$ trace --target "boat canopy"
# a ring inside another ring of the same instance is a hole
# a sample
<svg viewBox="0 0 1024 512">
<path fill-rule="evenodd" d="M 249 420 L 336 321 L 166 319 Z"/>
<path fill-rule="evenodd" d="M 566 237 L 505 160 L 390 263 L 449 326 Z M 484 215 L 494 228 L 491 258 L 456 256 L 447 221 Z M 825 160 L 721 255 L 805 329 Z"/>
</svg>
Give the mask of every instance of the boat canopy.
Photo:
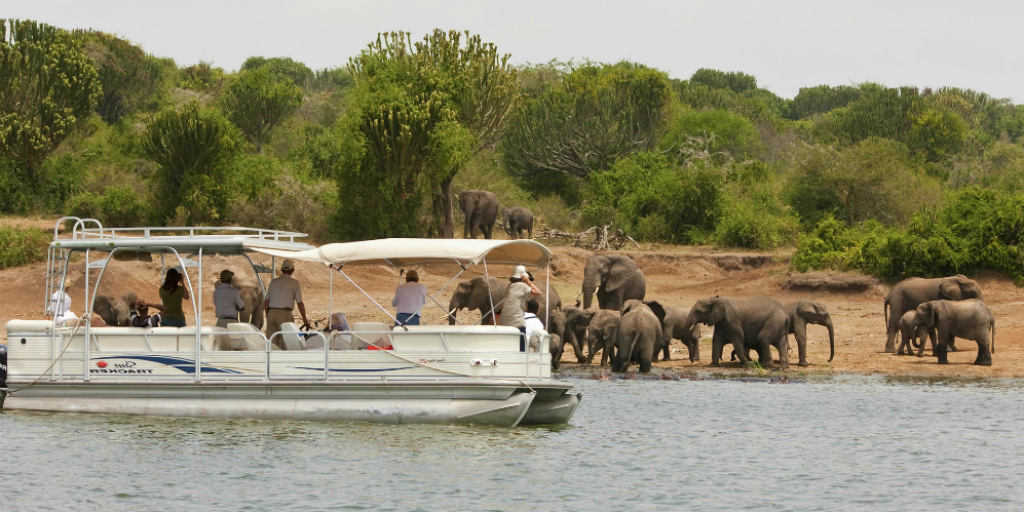
<svg viewBox="0 0 1024 512">
<path fill-rule="evenodd" d="M 259 249 L 271 249 L 289 252 L 300 252 L 306 250 L 315 250 L 314 246 L 299 240 L 305 238 L 305 234 L 286 231 L 231 227 L 183 227 L 101 228 L 76 229 L 69 235 L 61 235 L 56 232 L 51 246 L 58 249 L 111 251 L 116 248 L 121 252 L 162 252 L 170 248 L 180 253 L 196 253 L 201 249 L 206 253 L 238 254 Z"/>
<path fill-rule="evenodd" d="M 307 251 L 286 251 L 254 247 L 252 251 L 273 256 L 337 266 L 354 265 L 377 265 L 384 264 L 396 267 L 412 267 L 428 264 L 446 263 L 477 264 L 485 260 L 489 264 L 527 265 L 537 267 L 546 265 L 550 258 L 551 253 L 545 246 L 532 240 L 442 239 L 398 238 L 327 244 Z"/>
</svg>

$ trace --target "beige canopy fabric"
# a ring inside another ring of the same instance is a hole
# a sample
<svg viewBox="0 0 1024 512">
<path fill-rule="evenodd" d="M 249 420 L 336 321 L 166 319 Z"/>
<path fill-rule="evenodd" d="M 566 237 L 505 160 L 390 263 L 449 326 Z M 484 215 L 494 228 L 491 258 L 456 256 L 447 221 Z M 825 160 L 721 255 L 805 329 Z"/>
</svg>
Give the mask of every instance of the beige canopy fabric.
<svg viewBox="0 0 1024 512">
<path fill-rule="evenodd" d="M 326 264 L 343 265 L 376 265 L 385 264 L 397 267 L 409 267 L 435 263 L 449 263 L 476 264 L 486 259 L 488 264 L 543 266 L 549 261 L 551 252 L 544 246 L 532 240 L 429 239 L 407 238 L 391 238 L 353 242 L 327 244 L 317 248 L 303 251 L 285 251 L 253 247 L 253 251 L 273 256 Z"/>
</svg>

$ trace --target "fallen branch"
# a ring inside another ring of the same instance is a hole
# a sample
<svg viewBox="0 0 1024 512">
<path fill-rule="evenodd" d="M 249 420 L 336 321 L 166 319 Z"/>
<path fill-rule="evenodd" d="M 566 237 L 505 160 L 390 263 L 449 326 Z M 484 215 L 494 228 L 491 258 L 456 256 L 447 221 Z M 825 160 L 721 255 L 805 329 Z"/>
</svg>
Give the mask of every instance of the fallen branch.
<svg viewBox="0 0 1024 512">
<path fill-rule="evenodd" d="M 610 230 L 612 224 L 600 226 L 592 226 L 581 232 L 577 233 L 567 232 L 545 227 L 536 237 L 555 240 L 559 239 L 567 241 L 571 246 L 595 250 L 620 249 L 628 243 L 632 243 L 635 247 L 639 248 L 639 244 L 631 237 L 627 235 L 620 229 Z"/>
</svg>

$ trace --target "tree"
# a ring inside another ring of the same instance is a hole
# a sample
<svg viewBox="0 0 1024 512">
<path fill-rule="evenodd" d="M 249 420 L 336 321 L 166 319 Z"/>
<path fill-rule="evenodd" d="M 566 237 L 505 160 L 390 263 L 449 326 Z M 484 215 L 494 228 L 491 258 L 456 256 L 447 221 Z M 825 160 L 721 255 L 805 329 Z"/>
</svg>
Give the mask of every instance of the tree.
<svg viewBox="0 0 1024 512">
<path fill-rule="evenodd" d="M 314 74 L 312 70 L 304 64 L 287 57 L 280 57 L 268 58 L 257 56 L 253 56 L 248 58 L 242 65 L 239 71 L 243 72 L 262 68 L 274 75 L 282 77 L 289 78 L 296 86 L 305 87 L 314 79 Z"/>
<path fill-rule="evenodd" d="M 241 72 L 238 78 L 227 89 L 222 99 L 222 105 L 229 118 L 239 127 L 258 152 L 269 137 L 270 131 L 286 117 L 297 109 L 302 100 L 302 91 L 291 79 L 274 74 L 265 67 L 261 67 L 254 70 Z"/>
<path fill-rule="evenodd" d="M 736 93 L 742 93 L 749 90 L 753 90 L 757 88 L 756 78 L 750 75 L 740 72 L 726 72 L 712 69 L 702 68 L 696 71 L 690 78 L 691 82 L 703 84 L 716 89 L 728 89 Z"/>
<path fill-rule="evenodd" d="M 178 110 L 167 110 L 161 113 L 151 122 L 142 138 L 142 147 L 148 157 L 161 166 L 154 176 L 157 202 L 163 219 L 173 219 L 190 223 L 218 221 L 224 218 L 231 193 L 230 164 L 237 153 L 237 130 L 223 117 L 213 110 L 202 110 L 193 102 Z"/>
<path fill-rule="evenodd" d="M 499 54 L 495 45 L 467 32 L 435 30 L 414 44 L 409 34 L 400 32 L 383 34 L 360 55 L 349 62 L 357 88 L 372 82 L 382 83 L 388 81 L 401 84 L 416 98 L 429 98 L 430 102 L 437 102 L 454 116 L 453 120 L 466 129 L 471 136 L 471 154 L 494 145 L 512 111 L 518 94 L 515 70 L 508 64 L 509 56 Z M 469 155 L 462 155 L 465 139 L 456 126 L 446 125 L 444 131 L 453 137 L 432 138 L 434 145 L 450 140 L 453 145 L 444 150 L 434 147 L 429 158 L 432 162 L 428 181 L 433 182 L 432 205 L 437 235 L 450 238 L 454 232 L 452 181 Z M 391 136 L 386 132 L 376 131 L 374 136 Z M 419 129 L 430 130 L 434 127 L 425 123 Z M 429 112 L 434 108 L 424 103 L 423 107 Z M 448 122 L 438 117 L 438 122 Z"/>
<path fill-rule="evenodd" d="M 64 31 L 48 25 L 31 21 L 7 20 L 0 19 L 0 153 L 8 156 L 24 169 L 28 182 L 38 182 L 37 170 L 47 155 L 77 127 L 86 120 L 96 104 L 102 90 L 96 70 L 71 35 Z"/>
<path fill-rule="evenodd" d="M 526 100 L 510 123 L 502 143 L 503 161 L 511 173 L 534 185 L 546 183 L 552 174 L 562 173 L 578 178 L 585 178 L 593 172 L 609 169 L 615 161 L 634 152 L 651 150 L 657 144 L 657 133 L 662 124 L 672 97 L 671 85 L 664 73 L 641 65 L 624 62 L 614 65 L 587 64 L 575 69 L 556 84 L 533 99 Z"/>
<path fill-rule="evenodd" d="M 789 119 L 803 119 L 815 114 L 828 112 L 836 108 L 843 107 L 860 98 L 861 92 L 860 88 L 849 86 L 838 86 L 818 85 L 820 86 L 800 88 L 791 105 Z"/>
<path fill-rule="evenodd" d="M 102 32 L 77 30 L 73 34 L 82 43 L 85 53 L 92 61 L 98 73 L 103 92 L 96 107 L 96 111 L 107 123 L 115 123 L 122 117 L 147 101 L 158 91 L 164 78 L 165 67 L 163 62 L 146 54 L 142 49 L 125 40 Z"/>
</svg>

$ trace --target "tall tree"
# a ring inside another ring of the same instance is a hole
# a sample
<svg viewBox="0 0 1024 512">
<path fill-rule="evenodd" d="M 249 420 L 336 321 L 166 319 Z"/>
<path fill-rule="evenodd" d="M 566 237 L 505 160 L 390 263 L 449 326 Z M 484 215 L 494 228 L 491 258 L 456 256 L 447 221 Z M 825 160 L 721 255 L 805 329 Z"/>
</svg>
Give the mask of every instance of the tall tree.
<svg viewBox="0 0 1024 512">
<path fill-rule="evenodd" d="M 96 107 L 97 112 L 107 123 L 115 123 L 122 117 L 149 100 L 159 89 L 164 78 L 166 64 L 161 60 L 148 55 L 139 47 L 126 40 L 102 32 L 90 30 L 77 30 L 72 33 L 82 43 L 85 53 L 92 61 L 97 70 L 103 92 Z"/>
<path fill-rule="evenodd" d="M 543 179 L 553 173 L 561 173 L 583 179 L 593 172 L 609 169 L 616 160 L 637 151 L 651 150 L 657 143 L 657 130 L 663 123 L 667 108 L 672 98 L 672 86 L 664 73 L 645 66 L 624 62 L 613 65 L 585 64 L 566 75 L 561 82 L 542 93 L 537 98 L 526 101 L 511 121 L 502 142 L 503 157 L 506 167 L 514 174 L 531 181 Z"/>
<path fill-rule="evenodd" d="M 218 221 L 224 219 L 231 190 L 229 165 L 237 151 L 237 132 L 231 124 L 214 110 L 201 110 L 196 103 L 191 103 L 178 110 L 168 110 L 161 113 L 151 122 L 142 138 L 142 147 L 150 159 L 161 166 L 154 176 L 157 197 L 164 221 L 176 216 L 179 220 L 191 223 Z"/>
<path fill-rule="evenodd" d="M 227 88 L 222 99 L 222 104 L 229 117 L 255 147 L 259 151 L 269 138 L 270 131 L 301 104 L 303 91 L 289 78 L 275 74 L 264 66 L 253 70 L 241 72 L 237 80 Z"/>
<path fill-rule="evenodd" d="M 358 57 L 351 60 L 350 65 L 357 88 L 361 82 L 389 77 L 420 95 L 426 95 L 442 102 L 454 115 L 457 122 L 466 128 L 473 135 L 472 153 L 494 145 L 511 113 L 518 95 L 515 69 L 508 64 L 509 56 L 499 54 L 495 45 L 467 32 L 437 30 L 414 43 L 408 33 L 398 32 L 382 34 Z M 450 238 L 454 231 L 452 182 L 465 159 L 455 159 L 448 168 L 434 168 L 432 202 L 437 235 Z"/>
<path fill-rule="evenodd" d="M 0 19 L 0 151 L 19 164 L 26 171 L 28 180 L 37 181 L 39 166 L 55 147 L 89 116 L 102 92 L 95 68 L 70 33 L 39 22 Z"/>
</svg>

